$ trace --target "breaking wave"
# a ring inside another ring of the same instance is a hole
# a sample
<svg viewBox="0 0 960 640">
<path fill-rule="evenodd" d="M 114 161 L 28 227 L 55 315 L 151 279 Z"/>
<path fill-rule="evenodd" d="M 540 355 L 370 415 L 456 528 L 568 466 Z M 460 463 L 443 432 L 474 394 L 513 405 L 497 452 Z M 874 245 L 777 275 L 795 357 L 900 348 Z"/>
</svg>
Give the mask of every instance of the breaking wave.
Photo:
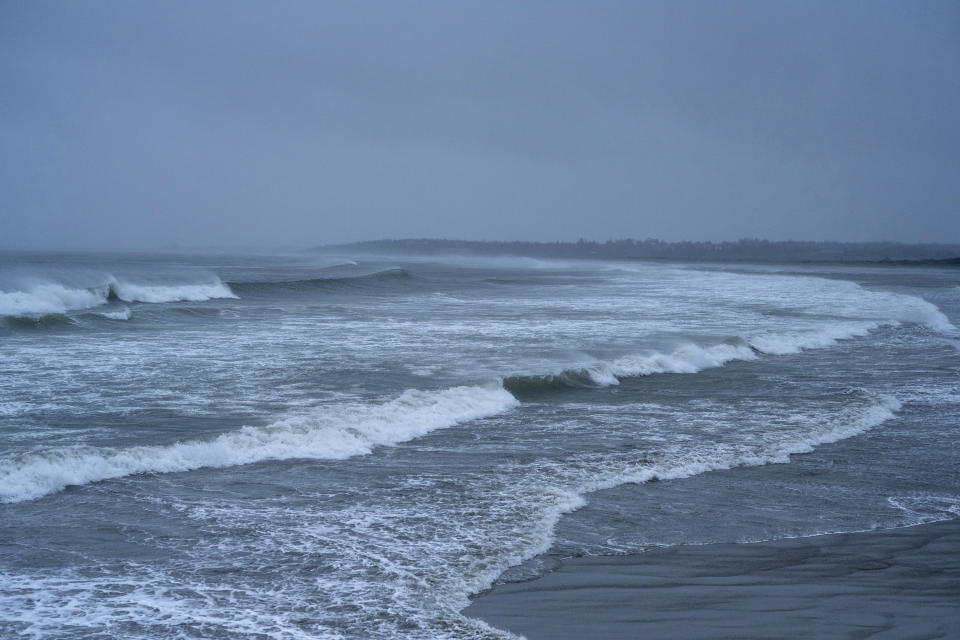
<svg viewBox="0 0 960 640">
<path fill-rule="evenodd" d="M 898 325 L 902 322 L 919 324 L 947 335 L 957 334 L 958 330 L 936 306 L 921 299 L 910 297 L 911 304 L 902 308 L 899 317 L 888 320 L 861 320 L 839 321 L 813 329 L 786 331 L 770 331 L 731 339 L 721 343 L 705 346 L 692 343 L 682 344 L 669 351 L 652 351 L 624 356 L 611 361 L 600 360 L 584 366 L 566 369 L 555 373 L 509 376 L 503 379 L 503 386 L 512 392 L 521 394 L 573 388 L 597 388 L 618 385 L 621 379 L 659 374 L 690 374 L 713 368 L 721 367 L 731 362 L 755 360 L 762 355 L 789 355 L 812 349 L 830 348 L 841 341 L 864 336 L 881 327 Z"/>
<path fill-rule="evenodd" d="M 67 286 L 61 283 L 47 282 L 36 284 L 22 290 L 10 291 L 0 291 L 0 317 L 39 317 L 92 309 L 116 300 L 127 302 L 160 303 L 187 301 L 205 301 L 213 299 L 237 297 L 226 284 L 218 279 L 211 282 L 192 284 L 139 284 L 126 282 L 110 277 L 104 284 L 87 288 Z M 115 311 L 104 312 L 105 317 L 120 318 Z"/>
<path fill-rule="evenodd" d="M 33 315 L 40 316 L 65 313 L 72 310 L 85 309 L 105 304 L 108 300 L 109 286 L 86 289 L 69 288 L 59 283 L 44 283 L 36 285 L 25 291 L 0 292 L 0 315 L 13 317 Z"/>
<path fill-rule="evenodd" d="M 114 297 L 125 302 L 162 303 L 185 301 L 195 302 L 215 299 L 238 298 L 227 285 L 218 279 L 210 283 L 169 285 L 141 285 L 114 281 L 110 285 L 109 297 Z"/>
<path fill-rule="evenodd" d="M 431 431 L 503 412 L 519 403 L 511 394 L 500 386 L 461 386 L 438 391 L 408 390 L 393 400 L 380 404 L 351 404 L 320 408 L 311 414 L 288 417 L 263 427 L 244 427 L 210 440 L 195 440 L 163 445 L 105 448 L 74 446 L 25 453 L 0 459 L 0 502 L 15 502 L 37 498 L 73 486 L 141 473 L 181 472 L 207 467 L 219 468 L 263 461 L 298 458 L 341 459 L 370 452 L 376 445 L 390 445 L 422 436 Z"/>
<path fill-rule="evenodd" d="M 558 373 L 542 375 L 518 375 L 504 378 L 503 386 L 516 394 L 570 388 L 594 388 L 618 385 L 621 379 L 667 373 L 690 374 L 723 366 L 730 362 L 754 360 L 761 355 L 783 355 L 797 353 L 804 350 L 830 347 L 842 340 L 863 336 L 884 324 L 879 322 L 850 322 L 828 326 L 817 330 L 761 334 L 703 347 L 693 343 L 683 344 L 668 352 L 649 352 L 625 356 L 609 362 L 599 361 L 584 367 L 566 369 Z"/>
</svg>

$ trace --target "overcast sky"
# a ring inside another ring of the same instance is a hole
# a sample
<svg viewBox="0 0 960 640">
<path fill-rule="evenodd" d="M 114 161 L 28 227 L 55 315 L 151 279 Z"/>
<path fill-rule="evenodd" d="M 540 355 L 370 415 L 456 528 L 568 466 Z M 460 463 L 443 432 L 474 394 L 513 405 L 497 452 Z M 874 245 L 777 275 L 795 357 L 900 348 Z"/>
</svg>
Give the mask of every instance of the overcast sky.
<svg viewBox="0 0 960 640">
<path fill-rule="evenodd" d="M 573 240 L 623 237 L 712 240 L 746 237 L 960 242 L 960 2 L 896 2 L 474 2 L 56 2 L 0 0 L 0 246 L 19 248 L 291 247 L 386 237 Z"/>
</svg>

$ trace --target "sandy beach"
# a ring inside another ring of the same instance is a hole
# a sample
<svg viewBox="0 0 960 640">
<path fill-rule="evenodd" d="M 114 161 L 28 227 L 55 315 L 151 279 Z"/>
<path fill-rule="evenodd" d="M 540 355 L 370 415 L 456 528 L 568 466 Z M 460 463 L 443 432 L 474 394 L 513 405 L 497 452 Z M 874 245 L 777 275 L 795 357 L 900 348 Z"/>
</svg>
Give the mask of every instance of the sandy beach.
<svg viewBox="0 0 960 640">
<path fill-rule="evenodd" d="M 499 585 L 476 598 L 464 613 L 531 639 L 631 638 L 819 638 L 924 639 L 960 637 L 960 518 L 918 526 L 861 533 L 831 535 L 742 544 L 717 544 L 661 548 L 634 555 L 573 558 L 563 561 L 557 570 L 533 581 Z"/>
</svg>

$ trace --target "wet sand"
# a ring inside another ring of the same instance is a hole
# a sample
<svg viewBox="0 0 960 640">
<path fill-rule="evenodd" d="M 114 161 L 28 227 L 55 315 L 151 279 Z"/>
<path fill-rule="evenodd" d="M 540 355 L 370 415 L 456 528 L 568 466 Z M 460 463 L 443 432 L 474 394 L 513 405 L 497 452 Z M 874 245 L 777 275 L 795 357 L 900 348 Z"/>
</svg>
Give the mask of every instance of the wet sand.
<svg viewBox="0 0 960 640">
<path fill-rule="evenodd" d="M 716 544 L 655 549 L 642 554 L 565 559 L 557 570 L 533 581 L 500 585 L 477 597 L 464 613 L 534 640 L 643 638 L 648 639 L 787 638 L 913 639 L 960 638 L 960 519 L 898 529 L 744 544 Z"/>
</svg>

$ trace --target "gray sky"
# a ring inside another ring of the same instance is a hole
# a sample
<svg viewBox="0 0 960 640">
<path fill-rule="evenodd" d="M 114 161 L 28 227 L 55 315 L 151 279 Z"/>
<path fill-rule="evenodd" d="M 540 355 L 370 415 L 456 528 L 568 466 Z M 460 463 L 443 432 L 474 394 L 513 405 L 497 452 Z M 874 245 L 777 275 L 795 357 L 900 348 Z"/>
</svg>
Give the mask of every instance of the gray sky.
<svg viewBox="0 0 960 640">
<path fill-rule="evenodd" d="M 497 2 L 57 2 L 0 0 L 0 247 L 131 249 L 218 246 L 294 246 L 388 237 L 508 239 L 646 238 L 716 240 L 745 237 L 960 242 L 960 2 L 944 2 Z"/>
</svg>

